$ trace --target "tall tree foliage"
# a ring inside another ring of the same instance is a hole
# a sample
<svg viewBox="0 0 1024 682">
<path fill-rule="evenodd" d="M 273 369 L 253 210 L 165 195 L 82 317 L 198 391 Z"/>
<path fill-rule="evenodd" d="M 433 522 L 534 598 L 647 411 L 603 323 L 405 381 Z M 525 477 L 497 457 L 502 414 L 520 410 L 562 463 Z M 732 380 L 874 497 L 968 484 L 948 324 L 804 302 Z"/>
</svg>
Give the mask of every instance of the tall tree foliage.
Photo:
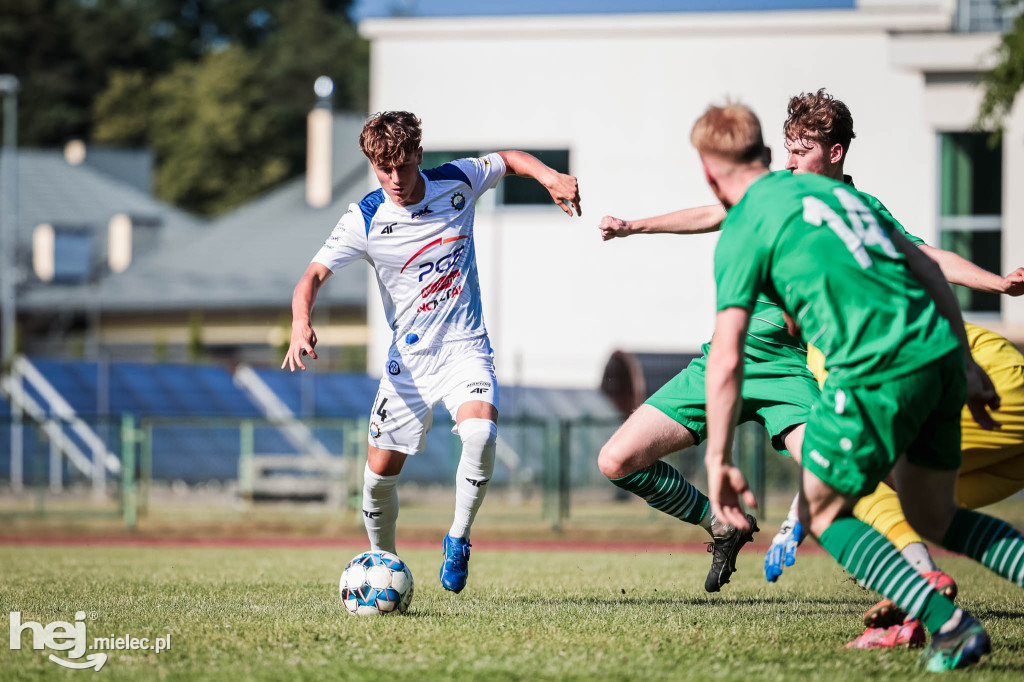
<svg viewBox="0 0 1024 682">
<path fill-rule="evenodd" d="M 156 153 L 156 191 L 162 198 L 206 214 L 225 210 L 300 171 L 304 160 L 305 114 L 313 104 L 312 81 L 324 73 L 336 80 L 335 106 L 342 109 L 366 110 L 368 85 L 368 48 L 345 15 L 352 0 L 0 0 L 0 73 L 14 73 L 23 81 L 19 101 L 19 143 L 32 146 L 56 146 L 75 136 L 107 144 L 150 146 Z"/>
<path fill-rule="evenodd" d="M 96 94 L 106 86 L 107 69 L 137 65 L 147 66 L 147 38 L 126 3 L 103 0 L 80 2 L 69 0 L 0 0 L 0 73 L 16 74 L 22 83 L 19 98 L 19 140 L 22 145 L 36 146 L 61 144 L 71 137 L 87 137 L 91 128 L 91 103 Z"/>
<path fill-rule="evenodd" d="M 1019 12 L 1010 30 L 1003 35 L 997 48 L 998 64 L 983 75 L 981 80 L 984 91 L 984 96 L 979 110 L 978 123 L 979 127 L 995 131 L 998 137 L 1003 133 L 1005 120 L 1012 111 L 1016 97 L 1024 85 L 1024 0 L 1008 0 L 1007 5 L 1016 7 Z"/>
</svg>

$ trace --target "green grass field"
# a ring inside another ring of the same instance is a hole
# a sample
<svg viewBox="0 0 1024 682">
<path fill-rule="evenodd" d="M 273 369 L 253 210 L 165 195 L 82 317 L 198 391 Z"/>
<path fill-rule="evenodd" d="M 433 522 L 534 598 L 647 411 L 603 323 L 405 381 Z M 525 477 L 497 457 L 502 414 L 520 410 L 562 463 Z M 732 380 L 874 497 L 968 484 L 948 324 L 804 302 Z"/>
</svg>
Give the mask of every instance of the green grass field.
<svg viewBox="0 0 1024 682">
<path fill-rule="evenodd" d="M 489 550 L 481 541 L 473 553 L 469 586 L 460 596 L 444 592 L 438 583 L 439 551 L 404 551 L 416 579 L 416 593 L 408 615 L 361 619 L 347 614 L 338 599 L 337 579 L 354 550 L 0 547 L 0 612 L 22 611 L 22 621 L 73 621 L 76 610 L 87 612 L 88 639 L 113 634 L 155 638 L 171 634 L 171 648 L 165 652 L 112 651 L 100 674 L 107 679 L 319 680 L 324 679 L 544 679 L 835 680 L 931 678 L 914 670 L 918 651 L 847 651 L 841 645 L 861 632 L 860 615 L 876 598 L 855 585 L 825 554 L 804 554 L 776 586 L 765 583 L 760 573 L 761 554 L 751 550 L 740 556 L 740 570 L 720 595 L 706 595 L 702 587 L 709 560 L 708 554 L 572 552 L 548 553 Z M 975 680 L 1020 680 L 1024 674 L 1024 592 L 962 558 L 941 558 L 944 567 L 959 579 L 963 604 L 987 624 L 994 643 L 994 653 L 969 674 Z M 21 651 L 0 645 L 0 680 L 87 677 L 98 673 L 62 669 L 31 648 L 31 634 L 26 631 Z"/>
</svg>

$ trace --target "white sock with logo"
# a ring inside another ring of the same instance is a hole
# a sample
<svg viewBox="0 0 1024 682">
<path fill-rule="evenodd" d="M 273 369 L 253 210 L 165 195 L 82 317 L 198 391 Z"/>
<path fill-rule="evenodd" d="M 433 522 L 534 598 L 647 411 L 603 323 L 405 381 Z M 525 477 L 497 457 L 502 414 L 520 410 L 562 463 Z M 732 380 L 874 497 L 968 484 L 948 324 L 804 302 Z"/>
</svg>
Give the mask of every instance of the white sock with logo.
<svg viewBox="0 0 1024 682">
<path fill-rule="evenodd" d="M 488 483 L 493 473 L 497 432 L 497 425 L 493 421 L 486 419 L 465 419 L 458 427 L 458 432 L 463 444 L 463 448 L 456 476 L 456 500 L 454 521 L 449 532 L 452 537 L 469 538 L 470 528 L 486 493 Z"/>
<path fill-rule="evenodd" d="M 367 464 L 364 469 L 364 482 L 362 508 L 364 524 L 371 544 L 371 551 L 384 551 L 396 553 L 395 532 L 399 507 L 396 486 L 399 475 L 385 476 L 374 473 Z"/>
</svg>

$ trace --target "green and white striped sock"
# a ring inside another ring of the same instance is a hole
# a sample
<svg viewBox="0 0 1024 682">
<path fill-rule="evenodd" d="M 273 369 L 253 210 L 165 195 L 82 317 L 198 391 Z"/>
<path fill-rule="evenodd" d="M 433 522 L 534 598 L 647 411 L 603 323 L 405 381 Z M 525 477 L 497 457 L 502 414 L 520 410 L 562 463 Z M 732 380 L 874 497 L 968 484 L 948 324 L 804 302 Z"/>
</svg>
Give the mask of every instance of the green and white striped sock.
<svg viewBox="0 0 1024 682">
<path fill-rule="evenodd" d="M 930 632 L 935 633 L 949 620 L 956 610 L 954 603 L 934 590 L 902 556 L 893 544 L 869 525 L 855 518 L 849 517 L 835 520 L 820 537 L 820 544 L 864 586 L 878 592 L 891 600 L 912 618 L 920 618 Z"/>
<path fill-rule="evenodd" d="M 958 509 L 943 539 L 943 547 L 967 555 L 1018 586 L 1024 587 L 1024 537 L 1014 528 L 1000 519 L 975 511 L 964 509 Z"/>
<path fill-rule="evenodd" d="M 608 479 L 615 485 L 641 497 L 652 507 L 688 523 L 698 525 L 709 512 L 709 499 L 682 477 L 679 471 L 660 460 L 645 468 L 621 478 Z"/>
</svg>

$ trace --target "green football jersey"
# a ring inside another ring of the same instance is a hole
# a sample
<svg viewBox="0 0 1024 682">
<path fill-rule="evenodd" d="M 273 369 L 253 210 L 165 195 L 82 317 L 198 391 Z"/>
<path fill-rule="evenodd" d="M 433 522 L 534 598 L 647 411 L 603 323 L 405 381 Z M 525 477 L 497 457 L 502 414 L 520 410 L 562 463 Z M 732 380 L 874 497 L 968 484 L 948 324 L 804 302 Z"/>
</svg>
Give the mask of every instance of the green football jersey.
<svg viewBox="0 0 1024 682">
<path fill-rule="evenodd" d="M 734 306 L 753 311 L 759 296 L 779 301 L 802 327 L 804 340 L 822 349 L 831 375 L 849 385 L 878 382 L 909 372 L 955 349 L 958 341 L 888 236 L 898 225 L 889 213 L 870 206 L 878 202 L 851 187 L 822 176 L 781 171 L 757 179 L 725 219 L 715 254 L 718 311 Z"/>
<path fill-rule="evenodd" d="M 744 353 L 748 361 L 765 362 L 794 362 L 802 367 L 807 363 L 807 350 L 801 341 L 788 333 L 783 317 L 783 311 L 780 305 L 764 295 L 759 295 L 754 303 L 749 327 L 747 331 L 744 347 Z M 707 357 L 710 351 L 710 343 L 705 343 L 700 350 Z"/>
<path fill-rule="evenodd" d="M 925 243 L 923 239 L 909 233 L 905 229 L 892 215 L 886 207 L 875 197 L 864 192 L 860 192 L 860 196 L 867 202 L 868 206 L 889 219 L 900 233 L 914 245 L 919 246 Z M 844 183 L 850 187 L 855 188 L 852 177 L 848 175 L 844 175 Z"/>
</svg>

